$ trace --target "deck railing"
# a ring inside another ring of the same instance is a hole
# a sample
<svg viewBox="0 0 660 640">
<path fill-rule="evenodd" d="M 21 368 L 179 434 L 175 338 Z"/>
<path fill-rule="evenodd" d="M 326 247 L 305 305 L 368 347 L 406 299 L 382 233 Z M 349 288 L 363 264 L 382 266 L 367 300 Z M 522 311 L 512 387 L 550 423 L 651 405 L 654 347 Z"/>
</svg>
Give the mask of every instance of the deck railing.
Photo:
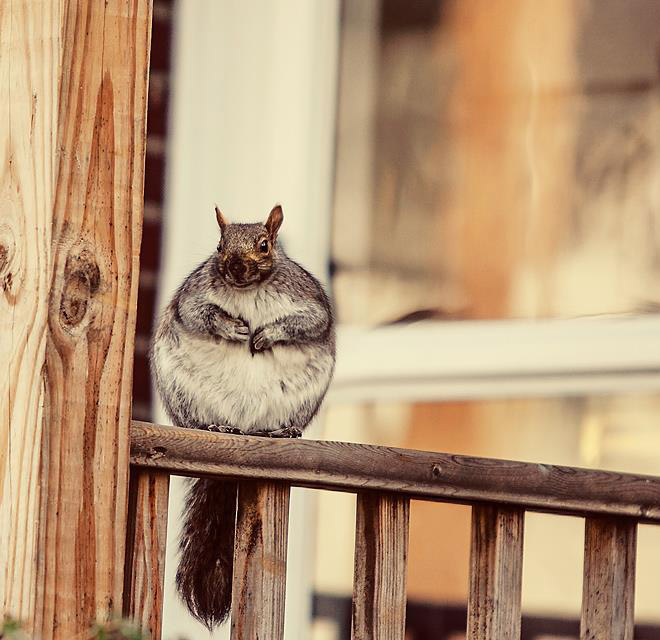
<svg viewBox="0 0 660 640">
<path fill-rule="evenodd" d="M 169 474 L 192 476 L 225 476 L 239 479 L 232 613 L 232 640 L 283 637 L 289 488 L 297 486 L 357 493 L 357 510 L 352 632 L 354 640 L 403 640 L 405 631 L 406 573 L 410 498 L 472 505 L 472 522 L 467 631 L 468 640 L 506 640 L 520 638 L 522 565 L 525 511 L 538 511 L 586 518 L 581 639 L 632 640 L 637 523 L 660 523 L 660 478 L 610 472 L 326 441 L 269 439 L 219 434 L 133 421 L 131 437 L 132 480 L 129 521 L 135 522 L 128 547 L 125 601 L 128 613 L 159 638 Z"/>
</svg>

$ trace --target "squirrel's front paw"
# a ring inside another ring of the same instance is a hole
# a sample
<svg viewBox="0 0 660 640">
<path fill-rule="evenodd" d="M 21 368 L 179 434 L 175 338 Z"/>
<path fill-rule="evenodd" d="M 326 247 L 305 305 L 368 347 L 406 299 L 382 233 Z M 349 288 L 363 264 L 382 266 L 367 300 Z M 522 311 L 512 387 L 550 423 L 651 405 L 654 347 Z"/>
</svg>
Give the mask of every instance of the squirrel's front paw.
<svg viewBox="0 0 660 640">
<path fill-rule="evenodd" d="M 225 319 L 223 323 L 222 329 L 218 332 L 221 338 L 232 341 L 245 342 L 250 338 L 250 331 L 248 325 L 240 319 L 236 318 Z"/>
<path fill-rule="evenodd" d="M 250 343 L 250 349 L 253 356 L 256 352 L 260 352 L 271 348 L 275 341 L 275 336 L 272 328 L 266 326 L 256 330 L 252 336 Z"/>
</svg>

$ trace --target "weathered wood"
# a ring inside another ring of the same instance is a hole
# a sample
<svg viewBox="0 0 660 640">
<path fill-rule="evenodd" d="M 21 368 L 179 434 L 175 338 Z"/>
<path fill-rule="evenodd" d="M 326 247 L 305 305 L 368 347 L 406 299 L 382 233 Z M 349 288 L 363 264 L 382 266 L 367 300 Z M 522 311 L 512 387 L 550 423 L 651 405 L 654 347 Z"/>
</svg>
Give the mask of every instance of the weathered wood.
<svg viewBox="0 0 660 640">
<path fill-rule="evenodd" d="M 151 11 L 150 0 L 0 1 L 0 102 L 3 106 L 0 137 L 0 405 L 0 612 L 24 620 L 32 635 L 43 640 L 80 638 L 93 620 L 121 612 L 129 461 L 128 447 L 133 350 L 143 193 L 146 100 Z"/>
<path fill-rule="evenodd" d="M 462 503 L 491 502 L 518 505 L 530 510 L 569 514 L 604 514 L 633 516 L 644 522 L 660 522 L 660 478 L 654 477 L 513 461 L 499 460 L 337 442 L 302 440 L 295 441 L 231 435 L 133 422 L 131 441 L 131 462 L 139 466 L 157 468 L 181 475 L 215 475 L 285 481 L 294 485 L 346 491 L 371 490 L 402 493 L 412 498 Z"/>
<path fill-rule="evenodd" d="M 634 633 L 634 602 L 637 523 L 629 519 L 587 518 L 585 524 L 585 544 L 582 613 L 580 635 L 581 640 L 632 640 Z"/>
<path fill-rule="evenodd" d="M 127 543 L 124 582 L 124 616 L 136 623 L 143 633 L 147 633 L 151 640 L 160 640 L 162 627 L 163 599 L 169 489 L 169 474 L 140 470 L 133 470 L 130 477 Z"/>
<path fill-rule="evenodd" d="M 357 498 L 355 561 L 352 625 L 352 639 L 357 640 L 403 640 L 405 635 L 406 587 L 409 524 L 409 498 L 400 496 L 368 492 L 360 492 Z"/>
<path fill-rule="evenodd" d="M 253 640 L 257 639 L 282 640 L 284 629 L 284 610 L 285 604 L 287 543 L 290 489 L 288 485 L 270 482 L 244 481 L 239 484 L 237 521 L 232 589 L 231 630 L 231 640 Z"/>
<path fill-rule="evenodd" d="M 520 638 L 521 628 L 521 595 L 524 527 L 524 513 L 523 509 L 492 505 L 475 505 L 472 510 L 472 521 L 467 640 L 516 640 Z"/>
</svg>

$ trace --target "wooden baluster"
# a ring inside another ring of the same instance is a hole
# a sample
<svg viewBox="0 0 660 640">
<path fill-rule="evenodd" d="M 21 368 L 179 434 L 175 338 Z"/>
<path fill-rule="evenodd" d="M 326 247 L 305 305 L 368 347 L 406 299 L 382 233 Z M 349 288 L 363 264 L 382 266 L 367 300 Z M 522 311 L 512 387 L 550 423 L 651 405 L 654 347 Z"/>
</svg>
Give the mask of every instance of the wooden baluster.
<svg viewBox="0 0 660 640">
<path fill-rule="evenodd" d="M 143 633 L 147 633 L 152 640 L 159 640 L 161 636 L 162 620 L 169 489 L 169 474 L 144 470 L 132 470 L 129 487 L 129 503 L 124 592 L 124 616 L 136 623 Z"/>
<path fill-rule="evenodd" d="M 409 520 L 409 499 L 389 494 L 364 492 L 358 494 L 357 504 L 354 589 L 353 602 L 352 635 L 353 640 L 403 640 L 405 633 L 406 585 Z"/>
<path fill-rule="evenodd" d="M 238 490 L 238 506 L 232 590 L 231 631 L 231 640 L 253 640 L 258 639 L 283 640 L 286 581 L 286 562 L 290 487 L 283 483 L 252 481 L 241 481 Z"/>
<path fill-rule="evenodd" d="M 468 616 L 468 640 L 518 640 L 521 632 L 521 594 L 524 524 L 524 513 L 523 509 L 491 505 L 474 505 L 472 511 L 472 524 Z"/>
<path fill-rule="evenodd" d="M 637 522 L 627 519 L 601 518 L 587 518 L 585 522 L 585 545 L 582 612 L 580 640 L 632 640 L 634 628 L 634 599 Z"/>
</svg>

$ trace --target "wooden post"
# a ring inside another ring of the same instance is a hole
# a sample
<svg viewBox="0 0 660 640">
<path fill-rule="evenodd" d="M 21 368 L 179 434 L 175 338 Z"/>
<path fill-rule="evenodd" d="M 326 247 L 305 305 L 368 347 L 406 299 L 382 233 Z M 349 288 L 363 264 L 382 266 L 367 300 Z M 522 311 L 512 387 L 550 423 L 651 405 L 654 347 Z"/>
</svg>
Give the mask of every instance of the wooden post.
<svg viewBox="0 0 660 640">
<path fill-rule="evenodd" d="M 468 612 L 468 640 L 516 640 L 520 638 L 521 628 L 521 597 L 524 519 L 524 510 L 516 508 L 486 505 L 474 505 L 472 511 L 472 526 Z"/>
<path fill-rule="evenodd" d="M 22 619 L 32 635 L 43 640 L 81 638 L 93 621 L 121 613 L 125 546 L 133 349 L 143 198 L 146 100 L 151 18 L 151 0 L 6 0 L 0 3 L 0 101 L 3 115 L 0 130 L 0 420 L 0 612 Z"/>
<path fill-rule="evenodd" d="M 580 640 L 632 640 L 634 631 L 634 601 L 637 525 L 635 521 L 626 519 L 598 518 L 587 518 L 585 522 L 585 545 L 582 612 Z"/>
<path fill-rule="evenodd" d="M 388 494 L 363 492 L 358 494 L 357 503 L 354 586 L 353 602 L 352 638 L 356 640 L 403 640 L 405 631 L 407 559 L 409 530 L 409 498 Z"/>
<path fill-rule="evenodd" d="M 258 639 L 283 640 L 286 581 L 286 563 L 290 488 L 287 484 L 253 481 L 243 481 L 239 485 L 232 591 L 231 624 L 231 640 L 253 640 Z"/>
<path fill-rule="evenodd" d="M 130 477 L 127 546 L 126 551 L 124 601 L 124 615 L 138 624 L 141 631 L 147 633 L 151 640 L 160 640 L 162 628 L 163 596 L 167 531 L 169 486 L 169 474 L 142 470 L 133 470 Z"/>
</svg>

